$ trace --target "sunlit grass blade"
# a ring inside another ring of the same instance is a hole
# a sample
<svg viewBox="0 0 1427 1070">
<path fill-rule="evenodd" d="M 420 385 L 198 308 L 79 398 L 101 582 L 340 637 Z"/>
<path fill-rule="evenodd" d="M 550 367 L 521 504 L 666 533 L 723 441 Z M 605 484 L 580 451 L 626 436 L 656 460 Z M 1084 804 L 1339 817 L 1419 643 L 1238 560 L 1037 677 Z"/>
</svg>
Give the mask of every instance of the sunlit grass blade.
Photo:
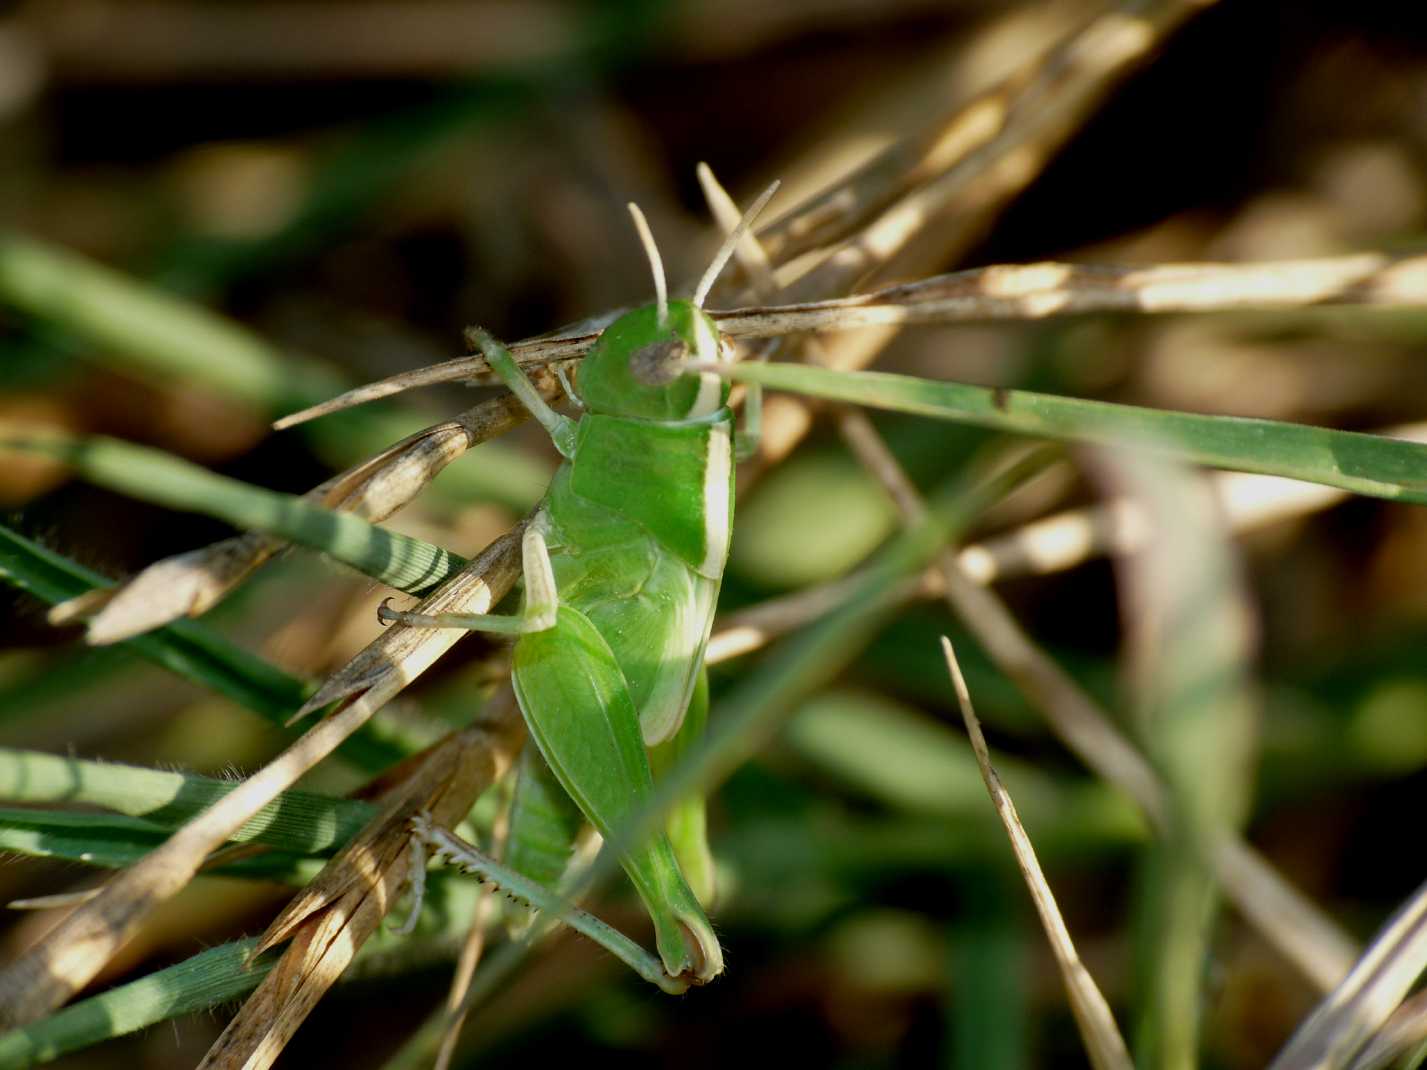
<svg viewBox="0 0 1427 1070">
<path fill-rule="evenodd" d="M 352 515 L 332 512 L 312 505 L 295 496 L 274 492 L 215 474 L 182 459 L 151 449 L 104 437 L 77 437 L 53 430 L 10 425 L 0 427 L 0 449 L 55 457 L 74 468 L 82 477 L 107 488 L 166 507 L 209 515 L 245 529 L 267 532 L 321 552 L 395 588 L 416 594 L 428 591 L 464 564 L 464 559 L 429 543 L 382 529 Z"/>
<path fill-rule="evenodd" d="M 262 658 L 236 646 L 199 623 L 181 621 L 128 640 L 123 645 L 179 676 L 222 695 L 276 723 L 284 723 L 316 689 Z M 52 605 L 107 585 L 109 580 L 0 525 L 0 580 L 26 591 Z M 411 752 L 417 742 L 404 739 L 404 734 L 386 726 L 371 724 L 343 745 L 342 754 L 368 770 L 381 769 Z"/>
<path fill-rule="evenodd" d="M 227 318 L 99 264 L 69 250 L 13 234 L 0 235 L 0 302 L 44 322 L 62 324 L 65 330 L 100 347 L 135 370 L 156 379 L 197 383 L 270 412 L 331 394 L 341 386 L 339 378 L 317 363 L 280 349 Z"/>
<path fill-rule="evenodd" d="M 116 814 L 99 814 L 0 807 L 0 849 L 29 857 L 61 860 L 101 869 L 120 869 L 135 863 L 163 843 L 172 830 L 147 820 Z M 244 852 L 216 857 L 206 872 L 217 875 L 251 878 L 300 886 L 311 880 L 320 869 L 321 861 L 285 851 Z M 41 896 L 40 905 L 54 905 Z M 12 905 L 35 905 L 27 900 Z"/>
<path fill-rule="evenodd" d="M 129 1033 L 182 1014 L 205 1010 L 247 993 L 257 986 L 278 961 L 275 953 L 250 962 L 249 956 L 257 940 L 243 939 L 203 951 L 183 962 L 85 1000 L 31 1024 L 0 1034 L 0 1065 L 11 1070 L 43 1063 L 107 1039 Z"/>
<path fill-rule="evenodd" d="M 884 373 L 845 372 L 802 365 L 752 363 L 709 367 L 734 379 L 843 402 L 973 424 L 1001 431 L 1093 444 L 1155 443 L 1154 448 L 1186 463 L 1283 476 L 1377 497 L 1427 505 L 1427 445 L 1372 435 L 1269 420 L 1184 413 L 1015 390 L 993 389 Z"/>
<path fill-rule="evenodd" d="M 237 787 L 236 781 L 58 756 L 34 751 L 0 749 L 0 800 L 28 803 L 64 803 L 100 806 L 142 821 L 151 829 L 166 834 Z M 261 843 L 281 850 L 303 853 L 327 851 L 346 842 L 376 813 L 376 807 L 364 801 L 337 799 L 308 792 L 288 791 L 265 806 L 231 837 L 233 841 Z"/>
</svg>

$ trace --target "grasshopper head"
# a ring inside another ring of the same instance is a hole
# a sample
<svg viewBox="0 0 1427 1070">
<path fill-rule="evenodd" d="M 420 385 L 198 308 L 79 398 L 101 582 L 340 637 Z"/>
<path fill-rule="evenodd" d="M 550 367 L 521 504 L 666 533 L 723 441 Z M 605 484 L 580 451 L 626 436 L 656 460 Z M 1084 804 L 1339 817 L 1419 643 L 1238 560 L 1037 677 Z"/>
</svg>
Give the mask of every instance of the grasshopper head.
<svg viewBox="0 0 1427 1070">
<path fill-rule="evenodd" d="M 695 419 L 713 414 L 727 402 L 728 382 L 712 373 L 684 370 L 688 360 L 715 361 L 721 358 L 717 330 L 709 317 L 689 301 L 669 301 L 661 327 L 658 306 L 652 305 L 629 312 L 607 327 L 583 362 L 579 378 L 580 394 L 588 411 L 606 415 L 664 421 Z"/>
</svg>

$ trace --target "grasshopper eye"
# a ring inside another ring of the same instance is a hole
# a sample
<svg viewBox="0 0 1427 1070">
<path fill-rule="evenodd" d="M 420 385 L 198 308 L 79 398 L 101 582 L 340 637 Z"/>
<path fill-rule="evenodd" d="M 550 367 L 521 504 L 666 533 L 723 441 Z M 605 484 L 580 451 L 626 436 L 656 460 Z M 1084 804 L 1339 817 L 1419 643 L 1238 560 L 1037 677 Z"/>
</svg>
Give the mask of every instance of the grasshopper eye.
<svg viewBox="0 0 1427 1070">
<path fill-rule="evenodd" d="M 679 377 L 690 354 L 689 346 L 680 337 L 671 337 L 639 348 L 631 355 L 629 364 L 631 376 L 637 381 L 647 386 L 656 387 L 666 386 Z"/>
</svg>

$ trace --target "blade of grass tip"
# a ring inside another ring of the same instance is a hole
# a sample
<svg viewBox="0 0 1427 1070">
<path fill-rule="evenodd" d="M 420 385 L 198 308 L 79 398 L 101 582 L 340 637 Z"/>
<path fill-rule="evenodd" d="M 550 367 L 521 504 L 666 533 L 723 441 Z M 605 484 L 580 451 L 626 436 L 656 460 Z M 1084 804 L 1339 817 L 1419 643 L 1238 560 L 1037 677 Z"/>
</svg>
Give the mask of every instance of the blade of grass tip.
<svg viewBox="0 0 1427 1070">
<path fill-rule="evenodd" d="M 1373 435 L 1263 419 L 1202 415 L 998 388 L 986 388 L 885 373 L 844 371 L 793 364 L 699 364 L 699 368 L 739 381 L 761 383 L 766 387 L 887 410 L 962 422 L 1007 432 L 1096 445 L 1154 442 L 1158 451 L 1185 463 L 1283 476 L 1391 500 L 1427 505 L 1427 445 Z"/>
<path fill-rule="evenodd" d="M 196 622 L 181 621 L 126 641 L 123 645 L 181 677 L 224 696 L 280 725 L 298 709 L 313 691 L 312 685 L 288 674 L 266 660 L 239 647 Z M 0 579 L 51 604 L 64 602 L 109 583 L 107 579 L 0 525 Z M 339 749 L 343 756 L 370 773 L 383 769 L 420 748 L 405 729 L 383 724 L 378 734 L 370 724 Z"/>
<path fill-rule="evenodd" d="M 77 437 L 56 430 L 0 424 L 0 448 L 53 457 L 71 466 L 86 479 L 116 491 L 169 508 L 202 513 L 246 529 L 268 532 L 321 552 L 395 588 L 417 594 L 431 589 L 464 564 L 464 559 L 432 544 L 379 528 L 355 516 L 319 508 L 296 496 L 278 493 L 218 475 L 163 452 L 104 437 Z"/>
<path fill-rule="evenodd" d="M 1057 961 L 1087 1054 L 1097 1070 L 1133 1070 L 1134 1066 L 1108 1004 L 1079 957 L 1015 807 L 991 763 L 988 748 L 951 643 L 945 636 L 940 640 L 962 714 L 987 790 L 1003 823 Z"/>
<path fill-rule="evenodd" d="M 1427 884 L 1421 885 L 1381 930 L 1341 984 L 1304 1021 L 1270 1066 L 1270 1070 L 1334 1070 L 1351 1065 L 1355 1056 L 1384 1025 L 1427 966 Z"/>
<path fill-rule="evenodd" d="M 1006 674 L 1026 696 L 1042 708 L 1055 734 L 1090 768 L 1135 799 L 1157 829 L 1165 824 L 1165 790 L 1152 766 L 1116 726 L 1113 718 L 1027 636 L 1004 602 L 954 564 L 943 573 L 947 603 Z M 1213 844 L 1215 871 L 1243 916 L 1321 992 L 1329 992 L 1347 973 L 1358 954 L 1354 941 L 1239 837 Z"/>
</svg>

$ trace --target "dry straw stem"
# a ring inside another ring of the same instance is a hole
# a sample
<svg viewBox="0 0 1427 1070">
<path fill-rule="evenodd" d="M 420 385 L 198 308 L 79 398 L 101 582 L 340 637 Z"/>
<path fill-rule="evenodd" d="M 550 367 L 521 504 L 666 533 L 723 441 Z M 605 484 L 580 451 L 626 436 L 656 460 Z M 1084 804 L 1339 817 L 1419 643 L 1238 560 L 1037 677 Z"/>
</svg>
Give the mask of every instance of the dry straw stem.
<svg viewBox="0 0 1427 1070">
<path fill-rule="evenodd" d="M 1338 1070 L 1355 1064 L 1355 1058 L 1383 1028 L 1427 966 L 1427 883 L 1419 887 L 1381 930 L 1348 975 L 1310 1015 L 1271 1064 L 1270 1070 Z"/>
<path fill-rule="evenodd" d="M 946 324 L 1010 320 L 1021 321 L 1076 314 L 1127 312 L 1151 314 L 1296 309 L 1322 305 L 1422 306 L 1427 303 L 1427 255 L 1362 253 L 1345 256 L 1244 264 L 1210 263 L 1174 263 L 1151 266 L 1088 265 L 1052 262 L 994 266 L 956 272 L 848 298 L 764 308 L 739 309 L 715 313 L 721 330 L 733 337 L 779 335 L 800 331 L 853 329 L 879 325 L 929 323 Z"/>
<path fill-rule="evenodd" d="M 162 846 L 106 883 L 99 895 L 61 922 L 41 944 L 28 950 L 0 971 L 0 1024 L 17 1025 L 36 1019 L 59 1005 L 88 983 L 156 908 L 189 883 L 209 853 L 221 847 L 247 820 L 323 758 L 451 647 L 465 633 L 447 629 L 410 629 L 415 635 L 389 635 L 399 624 L 377 639 L 384 656 L 364 661 L 363 692 L 328 719 L 318 724 L 280 756 L 176 832 Z M 515 572 L 509 565 L 509 535 L 498 541 L 421 604 L 427 612 L 459 611 L 472 605 L 490 606 L 514 584 Z M 482 568 L 491 569 L 491 579 L 482 578 Z"/>
<path fill-rule="evenodd" d="M 487 705 L 480 720 L 404 763 L 385 778 L 390 787 L 383 810 L 267 928 L 254 954 L 288 940 L 292 941 L 281 959 L 220 1036 L 199 1066 L 207 1070 L 260 1070 L 270 1065 L 391 909 L 407 877 L 410 863 L 408 821 L 417 812 L 428 811 L 441 823 L 460 823 L 479 795 L 506 772 L 525 739 L 524 726 L 509 690 Z"/>
<path fill-rule="evenodd" d="M 53 607 L 48 620 L 57 625 L 89 615 L 87 640 L 95 646 L 117 642 L 181 618 L 200 616 L 239 585 L 253 571 L 289 545 L 285 539 L 261 533 L 250 532 L 156 562 L 119 587 L 93 592 Z M 528 419 L 528 411 L 513 397 L 508 395 L 486 400 L 453 418 L 416 432 L 377 455 L 329 479 L 303 496 L 309 503 L 354 514 L 376 524 L 410 503 L 444 468 L 472 448 L 501 435 Z M 531 379 L 543 397 L 554 402 L 562 388 L 553 369 L 536 369 Z"/>
<path fill-rule="evenodd" d="M 969 249 L 1014 196 L 1024 189 L 1116 84 L 1146 58 L 1170 31 L 1215 0 L 1129 0 L 1105 5 L 1102 13 L 1043 57 L 1037 57 L 995 89 L 930 125 L 910 141 L 951 146 L 936 155 L 940 170 L 914 188 L 891 172 L 879 180 L 906 191 L 868 223 L 860 197 L 885 202 L 880 184 L 870 184 L 853 196 L 837 200 L 838 211 L 830 214 L 825 204 L 796 209 L 774 226 L 793 228 L 804 210 L 814 213 L 825 233 L 847 239 L 843 245 L 797 280 L 793 293 L 808 301 L 849 292 L 867 276 L 907 250 L 912 240 L 923 236 L 936 243 L 917 250 L 924 271 Z M 483 358 L 468 355 L 370 384 L 276 421 L 278 429 L 416 387 L 451 381 L 479 381 L 490 372 Z M 598 336 L 596 330 L 513 343 L 509 350 L 522 365 L 580 358 Z M 829 360 L 833 367 L 866 367 L 889 337 L 869 342 L 865 337 Z M 993 111 L 988 137 L 968 140 L 953 133 L 960 126 L 979 127 Z M 911 264 L 903 260 L 898 267 L 917 275 Z M 838 186 L 827 194 L 837 199 Z"/>
<path fill-rule="evenodd" d="M 1087 1054 L 1096 1070 L 1133 1070 L 1133 1064 L 1108 1004 L 1080 958 L 1012 800 L 991 763 L 989 751 L 952 646 L 945 636 L 940 640 L 968 735 L 989 795 L 1002 822 L 1056 959 Z"/>
<path fill-rule="evenodd" d="M 810 331 L 834 331 L 921 324 L 951 325 L 995 321 L 1021 322 L 1059 316 L 1113 313 L 1166 314 L 1362 306 L 1427 307 L 1427 255 L 1360 253 L 1345 256 L 1240 264 L 1216 263 L 1174 263 L 1151 266 L 1086 265 L 1048 262 L 1028 265 L 998 265 L 956 272 L 847 298 L 710 311 L 721 332 L 730 338 L 769 338 Z M 277 421 L 276 427 L 286 427 L 417 387 L 456 381 L 494 382 L 482 357 L 469 355 L 372 383 Z M 518 362 L 528 367 L 578 358 L 597 340 L 598 331 L 517 343 L 510 347 Z M 822 340 L 831 352 L 818 363 L 845 369 L 864 365 L 837 351 L 834 339 Z"/>
</svg>

